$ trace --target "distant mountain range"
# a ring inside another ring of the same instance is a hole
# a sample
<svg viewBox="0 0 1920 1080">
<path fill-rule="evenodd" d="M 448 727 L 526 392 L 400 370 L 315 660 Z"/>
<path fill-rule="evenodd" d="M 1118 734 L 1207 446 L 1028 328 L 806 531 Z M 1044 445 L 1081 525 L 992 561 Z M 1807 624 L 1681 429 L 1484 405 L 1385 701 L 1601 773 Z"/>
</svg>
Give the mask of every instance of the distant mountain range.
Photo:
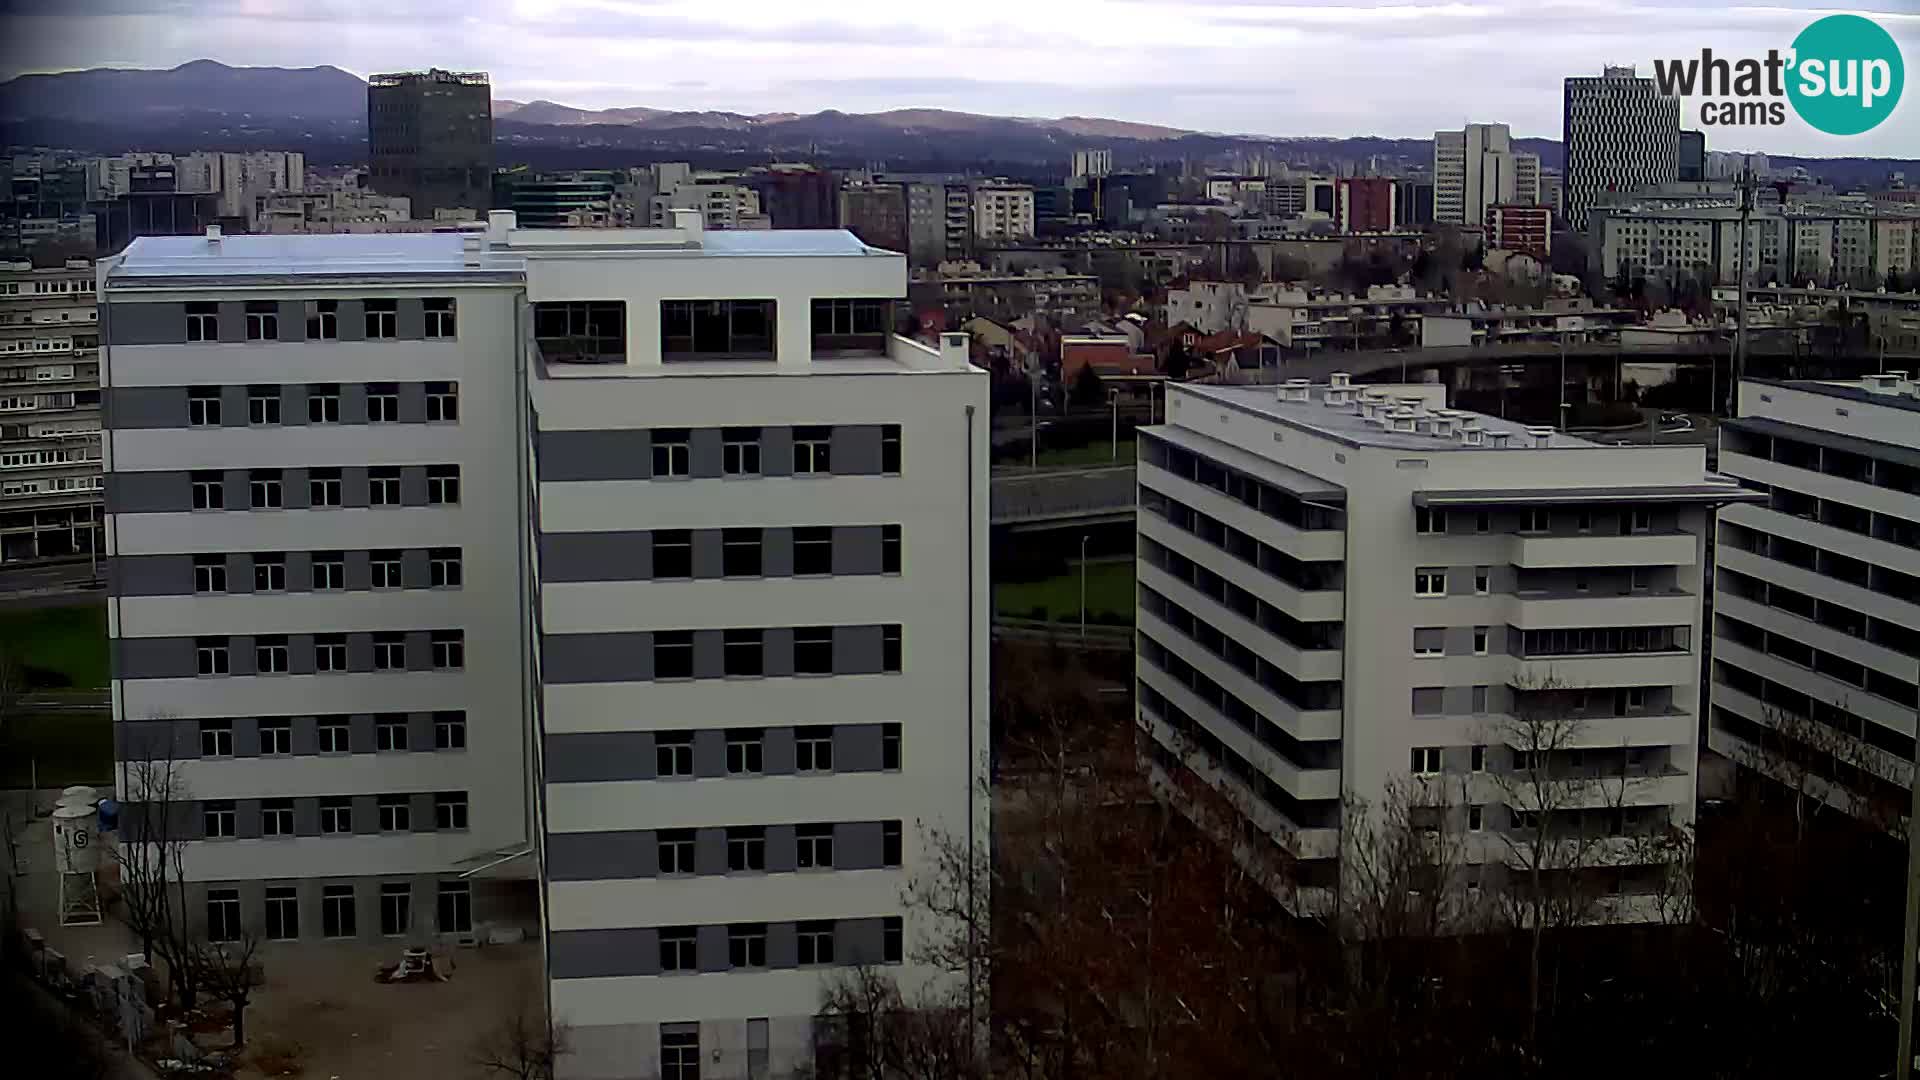
<svg viewBox="0 0 1920 1080">
<path fill-rule="evenodd" d="M 729 166 L 795 156 L 842 166 L 884 159 L 893 170 L 974 170 L 1043 175 L 1061 171 L 1072 150 L 1093 142 L 1112 149 L 1117 167 L 1256 152 L 1320 168 L 1377 159 L 1386 166 L 1431 161 L 1431 143 L 1425 139 L 1273 137 L 1219 134 L 1095 117 L 1025 118 L 912 107 L 864 114 L 830 110 L 809 114 L 688 111 L 642 107 L 588 110 L 546 101 L 494 101 L 497 160 L 546 168 L 616 167 L 656 160 L 689 160 L 700 166 Z M 332 66 L 304 68 L 236 67 L 199 59 L 169 70 L 105 69 L 21 76 L 0 84 L 0 145 L 44 145 L 104 154 L 134 150 L 301 148 L 315 164 L 365 161 L 366 83 L 359 77 Z M 1806 164 L 1838 185 L 1881 184 L 1891 169 L 1920 175 L 1920 162 L 1879 159 L 1797 159 L 1775 155 L 1775 165 Z M 1515 141 L 1555 170 L 1563 164 L 1562 148 L 1557 140 L 1524 138 Z"/>
</svg>

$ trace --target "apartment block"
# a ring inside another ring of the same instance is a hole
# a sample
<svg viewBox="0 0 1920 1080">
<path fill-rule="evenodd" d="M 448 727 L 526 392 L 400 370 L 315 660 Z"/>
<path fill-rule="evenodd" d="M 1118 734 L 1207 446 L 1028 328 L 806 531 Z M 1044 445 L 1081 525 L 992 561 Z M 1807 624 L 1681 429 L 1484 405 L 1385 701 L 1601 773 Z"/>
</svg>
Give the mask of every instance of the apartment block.
<svg viewBox="0 0 1920 1080">
<path fill-rule="evenodd" d="M 1564 80 L 1563 139 L 1566 154 L 1563 186 L 1564 216 L 1575 230 L 1586 230 L 1589 210 L 1608 192 L 1625 192 L 1678 179 L 1680 161 L 1679 99 L 1660 95 L 1653 79 L 1636 76 L 1634 67 L 1607 66 L 1600 77 L 1570 77 Z"/>
<path fill-rule="evenodd" d="M 1033 189 L 1025 184 L 982 183 L 973 190 L 972 234 L 977 241 L 1003 243 L 1033 237 L 1035 230 L 1035 198 Z"/>
<path fill-rule="evenodd" d="M 1737 418 L 1723 422 L 1720 466 L 1765 501 L 1724 510 L 1717 534 L 1710 748 L 1745 769 L 1785 782 L 1862 815 L 1891 821 L 1907 811 L 1920 678 L 1920 384 L 1898 372 L 1847 382 L 1742 380 Z"/>
<path fill-rule="evenodd" d="M 1146 768 L 1176 802 L 1202 780 L 1297 861 L 1295 903 L 1322 913 L 1342 884 L 1338 860 L 1351 797 L 1377 807 L 1392 784 L 1413 792 L 1432 825 L 1460 835 L 1467 890 L 1498 894 L 1538 848 L 1546 784 L 1579 794 L 1553 804 L 1555 838 L 1591 837 L 1582 857 L 1610 865 L 1587 882 L 1616 916 L 1636 918 L 1662 867 L 1634 862 L 1635 842 L 1693 817 L 1706 541 L 1714 506 L 1755 496 L 1707 473 L 1701 446 L 1616 447 L 1445 407 L 1441 386 L 1356 386 L 1337 373 L 1328 386 L 1170 386 L 1166 424 L 1140 432 L 1138 705 Z M 1554 874 L 1587 875 L 1594 865 L 1547 865 Z"/>
<path fill-rule="evenodd" d="M 36 268 L 24 261 L 0 264 L 0 564 L 83 556 L 100 550 L 102 459 L 100 427 L 99 328 L 95 302 L 95 270 L 90 260 L 76 259 L 54 268 Z"/>
<path fill-rule="evenodd" d="M 1458 225 L 1487 225 L 1490 207 L 1500 204 L 1536 205 L 1539 201 L 1540 179 L 1538 156 L 1514 149 L 1510 130 L 1506 124 L 1469 124 L 1459 131 L 1441 131 L 1434 134 L 1434 221 Z"/>
<path fill-rule="evenodd" d="M 986 681 L 986 386 L 958 334 L 933 350 L 890 334 L 893 305 L 906 293 L 906 260 L 836 231 L 716 232 L 689 209 L 669 229 L 528 230 L 496 211 L 485 234 L 141 240 L 107 271 L 115 710 L 124 748 L 170 747 L 190 780 L 189 902 L 216 931 L 259 922 L 272 936 L 423 939 L 520 927 L 541 932 L 552 1017 L 573 1030 L 563 1077 L 759 1077 L 806 1068 L 837 1033 L 813 1023 L 824 983 L 852 964 L 880 966 L 911 992 L 946 976 L 915 961 L 934 926 L 901 900 L 936 834 L 985 844 Z"/>
</svg>

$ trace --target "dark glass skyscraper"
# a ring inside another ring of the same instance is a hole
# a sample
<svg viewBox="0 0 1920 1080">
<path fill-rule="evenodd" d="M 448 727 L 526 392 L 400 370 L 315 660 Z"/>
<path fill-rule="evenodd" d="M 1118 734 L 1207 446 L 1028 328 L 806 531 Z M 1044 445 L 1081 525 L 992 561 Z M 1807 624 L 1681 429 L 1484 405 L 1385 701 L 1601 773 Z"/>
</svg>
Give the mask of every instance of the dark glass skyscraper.
<svg viewBox="0 0 1920 1080">
<path fill-rule="evenodd" d="M 436 69 L 424 72 L 373 75 L 368 82 L 368 119 L 371 186 L 380 194 L 406 196 L 412 200 L 411 215 L 418 219 L 432 218 L 439 208 L 467 207 L 484 214 L 492 203 L 491 171 L 493 166 L 490 81 L 487 73 L 457 73 Z"/>
</svg>

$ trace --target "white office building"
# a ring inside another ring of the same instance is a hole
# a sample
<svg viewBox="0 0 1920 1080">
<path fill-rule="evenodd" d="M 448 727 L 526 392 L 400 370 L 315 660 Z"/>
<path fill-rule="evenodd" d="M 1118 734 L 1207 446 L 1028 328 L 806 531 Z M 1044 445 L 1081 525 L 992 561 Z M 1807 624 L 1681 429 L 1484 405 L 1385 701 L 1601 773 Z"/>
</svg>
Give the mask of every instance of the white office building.
<svg viewBox="0 0 1920 1080">
<path fill-rule="evenodd" d="M 1469 124 L 1459 131 L 1436 131 L 1434 138 L 1434 219 L 1438 223 L 1460 225 L 1485 225 L 1490 206 L 1506 204 L 1538 205 L 1540 200 L 1540 169 L 1537 155 L 1516 150 L 1507 124 Z"/>
<path fill-rule="evenodd" d="M 1724 510 L 1717 536 L 1710 747 L 1737 764 L 1868 816 L 1892 821 L 1907 812 L 1920 666 L 1920 383 L 1897 373 L 1844 382 L 1742 380 L 1737 418 L 1723 421 L 1720 466 L 1767 501 Z"/>
<path fill-rule="evenodd" d="M 1101 178 L 1110 175 L 1113 170 L 1112 149 L 1080 149 L 1074 151 L 1072 161 L 1072 175 L 1077 178 L 1082 177 Z"/>
<path fill-rule="evenodd" d="M 1589 210 L 1608 192 L 1624 193 L 1678 179 L 1680 99 L 1660 95 L 1654 79 L 1637 77 L 1633 67 L 1607 66 L 1602 77 L 1570 77 L 1564 80 L 1563 142 L 1566 156 L 1563 181 L 1564 217 L 1576 231 L 1586 230 Z"/>
<path fill-rule="evenodd" d="M 838 232 L 713 232 L 686 210 L 669 230 L 521 230 L 497 211 L 486 234 L 143 238 L 106 266 L 109 504 L 115 721 L 129 761 L 158 749 L 177 757 L 192 798 L 182 812 L 190 906 L 217 937 L 256 925 L 275 938 L 461 939 L 515 926 L 542 933 L 552 1017 L 572 1030 L 561 1076 L 772 1076 L 811 1064 L 821 987 L 848 964 L 880 965 L 910 991 L 943 974 L 914 962 L 917 948 L 937 931 L 901 900 L 936 828 L 985 844 L 986 683 L 986 385 L 956 334 L 937 351 L 891 335 L 891 306 L 906 292 L 906 260 Z"/>
<path fill-rule="evenodd" d="M 1329 387 L 1170 386 L 1166 423 L 1140 433 L 1138 705 L 1151 775 L 1175 793 L 1188 773 L 1210 783 L 1296 860 L 1300 905 L 1325 905 L 1338 884 L 1345 797 L 1378 806 L 1390 783 L 1411 784 L 1451 815 L 1440 823 L 1461 835 L 1467 886 L 1497 894 L 1510 871 L 1523 867 L 1541 811 L 1528 785 L 1573 780 L 1580 798 L 1559 804 L 1555 833 L 1599 838 L 1589 853 L 1612 860 L 1609 903 L 1618 917 L 1634 918 L 1662 867 L 1633 864 L 1634 841 L 1691 821 L 1695 795 L 1703 580 L 1712 507 L 1751 494 L 1707 474 L 1702 446 L 1614 447 L 1447 408 L 1440 386 L 1354 387 L 1337 374 Z M 1537 739 L 1542 717 L 1553 719 L 1553 742 Z"/>
<path fill-rule="evenodd" d="M 972 235 L 975 240 L 990 243 L 1004 243 L 1030 238 L 1035 234 L 1035 198 L 1033 189 L 1026 185 L 997 182 L 980 184 L 972 190 Z"/>
<path fill-rule="evenodd" d="M 34 267 L 28 260 L 0 263 L 0 564 L 88 555 L 100 550 L 102 465 L 97 311 L 95 304 L 95 270 L 89 259 L 72 259 L 57 267 Z"/>
</svg>

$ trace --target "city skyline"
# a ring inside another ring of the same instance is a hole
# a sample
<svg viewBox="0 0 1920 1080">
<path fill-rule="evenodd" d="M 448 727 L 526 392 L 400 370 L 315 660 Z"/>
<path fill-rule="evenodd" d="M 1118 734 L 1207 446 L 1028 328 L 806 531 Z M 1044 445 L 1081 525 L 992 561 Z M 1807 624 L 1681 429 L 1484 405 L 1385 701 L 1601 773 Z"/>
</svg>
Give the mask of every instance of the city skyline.
<svg viewBox="0 0 1920 1080">
<path fill-rule="evenodd" d="M 1347 134 L 1421 138 L 1469 122 L 1507 123 L 1518 137 L 1559 137 L 1562 78 L 1598 74 L 1603 64 L 1635 64 L 1649 76 L 1656 46 L 1740 56 L 1787 46 L 1802 27 L 1826 11 L 1805 2 L 1718 10 L 1695 1 L 1627 7 L 1574 2 L 1356 3 L 1330 7 L 1281 2 L 1231 4 L 1202 0 L 1137 0 L 1113 4 L 1072 3 L 1040 9 L 989 0 L 938 18 L 891 12 L 886 21 L 752 2 L 715 10 L 678 2 L 642 4 L 605 0 L 522 0 L 482 12 L 421 0 L 374 5 L 348 0 L 292 5 L 279 0 L 90 0 L 77 4 L 10 0 L 0 76 L 104 66 L 169 67 L 206 56 L 227 63 L 298 67 L 331 64 L 358 74 L 432 66 L 489 71 L 502 100 L 550 100 L 581 108 L 645 107 L 745 112 L 938 108 L 998 115 L 1091 115 L 1205 131 L 1305 137 Z M 1884 125 L 1857 137 L 1824 136 L 1791 116 L 1780 128 L 1707 129 L 1710 147 L 1817 156 L 1895 156 L 1916 107 L 1907 101 Z M 1861 8 L 1906 47 L 1920 42 L 1920 13 Z M 1698 128 L 1698 104 L 1688 103 L 1681 125 Z"/>
</svg>

